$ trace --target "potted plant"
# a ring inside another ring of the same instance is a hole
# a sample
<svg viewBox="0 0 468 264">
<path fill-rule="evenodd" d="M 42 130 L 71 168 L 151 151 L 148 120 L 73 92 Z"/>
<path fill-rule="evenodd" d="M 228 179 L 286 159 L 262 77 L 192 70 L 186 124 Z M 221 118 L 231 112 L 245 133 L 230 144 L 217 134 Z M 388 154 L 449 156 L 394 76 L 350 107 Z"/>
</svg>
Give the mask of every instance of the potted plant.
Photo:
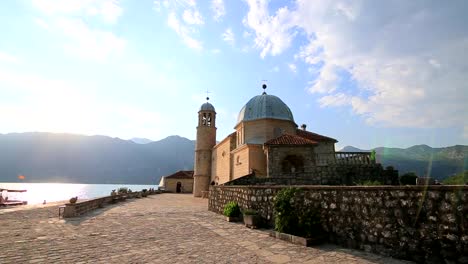
<svg viewBox="0 0 468 264">
<path fill-rule="evenodd" d="M 231 201 L 225 205 L 223 213 L 226 217 L 226 220 L 229 222 L 236 222 L 240 221 L 240 217 L 239 217 L 241 213 L 239 206 L 237 202 Z"/>
<path fill-rule="evenodd" d="M 78 196 L 74 197 L 73 197 L 69 199 L 69 203 L 71 204 L 75 204 L 77 202 L 78 198 Z"/>
<path fill-rule="evenodd" d="M 111 201 L 109 202 L 113 203 L 117 203 L 119 199 L 119 197 L 115 189 L 111 191 Z"/>
<path fill-rule="evenodd" d="M 147 197 L 148 195 L 148 190 L 146 189 L 142 189 L 142 197 Z"/>
<path fill-rule="evenodd" d="M 243 210 L 243 218 L 245 226 L 250 228 L 254 229 L 258 228 L 261 224 L 261 218 L 257 211 L 250 209 L 245 209 L 247 210 Z"/>
</svg>

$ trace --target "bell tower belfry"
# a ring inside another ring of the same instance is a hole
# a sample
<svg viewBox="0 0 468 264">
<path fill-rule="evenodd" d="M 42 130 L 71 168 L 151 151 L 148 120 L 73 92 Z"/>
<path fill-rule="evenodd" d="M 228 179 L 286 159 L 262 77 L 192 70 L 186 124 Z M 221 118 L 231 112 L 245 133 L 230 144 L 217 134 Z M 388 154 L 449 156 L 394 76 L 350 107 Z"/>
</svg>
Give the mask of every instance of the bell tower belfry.
<svg viewBox="0 0 468 264">
<path fill-rule="evenodd" d="M 193 193 L 194 197 L 202 197 L 202 191 L 208 191 L 211 177 L 212 149 L 216 143 L 216 128 L 215 126 L 216 114 L 214 106 L 208 102 L 209 98 L 207 96 L 207 102 L 202 105 L 198 113 L 198 121 L 196 141 L 195 151 L 194 174 L 194 184 Z"/>
</svg>

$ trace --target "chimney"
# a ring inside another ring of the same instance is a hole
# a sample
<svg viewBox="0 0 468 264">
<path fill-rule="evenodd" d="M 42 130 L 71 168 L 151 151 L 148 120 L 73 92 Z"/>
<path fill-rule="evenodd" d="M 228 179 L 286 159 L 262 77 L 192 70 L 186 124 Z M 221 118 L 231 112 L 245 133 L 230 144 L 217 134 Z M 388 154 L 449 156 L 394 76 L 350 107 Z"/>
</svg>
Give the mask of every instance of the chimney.
<svg viewBox="0 0 468 264">
<path fill-rule="evenodd" d="M 306 131 L 306 126 L 307 128 L 306 124 L 302 124 L 301 127 L 303 131 Z"/>
</svg>

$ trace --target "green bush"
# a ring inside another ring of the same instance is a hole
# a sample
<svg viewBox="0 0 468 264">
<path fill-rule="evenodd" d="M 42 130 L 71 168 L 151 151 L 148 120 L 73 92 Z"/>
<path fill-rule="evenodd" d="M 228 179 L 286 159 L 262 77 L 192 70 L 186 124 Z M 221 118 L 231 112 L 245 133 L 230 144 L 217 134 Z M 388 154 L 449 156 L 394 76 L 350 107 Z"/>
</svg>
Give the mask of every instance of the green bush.
<svg viewBox="0 0 468 264">
<path fill-rule="evenodd" d="M 408 172 L 400 177 L 400 184 L 403 185 L 416 185 L 416 179 L 418 178 L 416 174 L 413 172 Z"/>
<path fill-rule="evenodd" d="M 357 185 L 368 186 L 374 186 L 383 185 L 380 181 L 376 180 L 374 181 L 370 180 L 366 180 Z"/>
<path fill-rule="evenodd" d="M 305 237 L 312 237 L 322 233 L 321 221 L 319 212 L 313 206 L 304 204 L 304 195 L 302 190 L 295 188 L 286 188 L 277 193 L 274 203 L 275 215 L 275 230 L 279 232 Z"/>
<path fill-rule="evenodd" d="M 126 187 L 122 187 L 118 189 L 118 193 L 121 194 L 127 194 L 128 192 L 128 188 Z"/>
<path fill-rule="evenodd" d="M 464 171 L 464 172 L 458 174 L 445 179 L 444 181 L 443 179 L 443 183 L 449 185 L 463 185 L 467 183 L 468 183 L 468 171 Z"/>
<path fill-rule="evenodd" d="M 227 203 L 224 208 L 223 214 L 228 217 L 238 217 L 241 213 L 239 206 L 237 202 L 231 201 L 232 202 Z"/>
</svg>

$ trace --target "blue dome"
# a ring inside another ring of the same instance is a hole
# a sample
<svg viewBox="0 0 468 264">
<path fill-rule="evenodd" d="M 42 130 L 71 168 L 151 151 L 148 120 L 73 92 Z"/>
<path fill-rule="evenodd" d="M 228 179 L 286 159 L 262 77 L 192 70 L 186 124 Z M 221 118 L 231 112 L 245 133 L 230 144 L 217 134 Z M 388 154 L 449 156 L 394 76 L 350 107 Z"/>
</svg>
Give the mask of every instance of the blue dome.
<svg viewBox="0 0 468 264">
<path fill-rule="evenodd" d="M 207 102 L 205 103 L 201 106 L 199 111 L 213 111 L 214 113 L 215 109 L 213 105 Z"/>
<path fill-rule="evenodd" d="M 269 95 L 265 93 L 264 94 L 256 96 L 249 100 L 245 106 L 240 110 L 238 117 L 237 123 L 244 121 L 248 121 L 269 118 L 273 119 L 286 120 L 293 122 L 295 122 L 291 111 L 287 105 L 278 97 L 273 95 Z"/>
</svg>

